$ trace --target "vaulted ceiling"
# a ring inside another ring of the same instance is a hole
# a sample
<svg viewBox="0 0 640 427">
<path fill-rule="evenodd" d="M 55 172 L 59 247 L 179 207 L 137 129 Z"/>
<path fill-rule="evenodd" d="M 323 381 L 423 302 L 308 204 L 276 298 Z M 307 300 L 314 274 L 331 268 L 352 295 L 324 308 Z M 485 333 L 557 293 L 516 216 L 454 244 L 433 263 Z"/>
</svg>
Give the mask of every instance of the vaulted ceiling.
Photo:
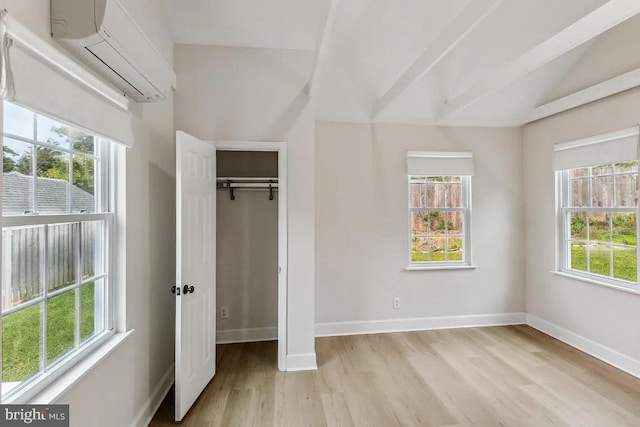
<svg viewBox="0 0 640 427">
<path fill-rule="evenodd" d="M 556 112 L 607 92 L 591 86 L 600 83 L 575 71 L 578 66 L 590 67 L 584 53 L 596 48 L 602 34 L 640 13 L 640 0 L 300 0 L 165 0 L 175 43 L 309 51 L 314 60 L 309 71 L 311 94 L 316 100 L 316 117 L 321 120 L 412 123 L 450 125 L 515 126 Z M 638 75 L 615 86 L 640 84 Z M 558 86 L 574 88 L 568 92 Z"/>
</svg>

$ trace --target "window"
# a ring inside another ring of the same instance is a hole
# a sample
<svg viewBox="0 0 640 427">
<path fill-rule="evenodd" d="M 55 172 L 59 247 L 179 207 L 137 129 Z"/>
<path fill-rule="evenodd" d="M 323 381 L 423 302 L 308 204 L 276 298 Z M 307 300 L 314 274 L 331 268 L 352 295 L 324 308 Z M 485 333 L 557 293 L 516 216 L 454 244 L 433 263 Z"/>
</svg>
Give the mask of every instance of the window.
<svg viewBox="0 0 640 427">
<path fill-rule="evenodd" d="M 410 265 L 428 264 L 432 265 L 454 263 L 464 263 L 469 261 L 468 248 L 469 195 L 470 177 L 466 176 L 426 176 L 410 175 L 409 180 L 410 242 Z"/>
<path fill-rule="evenodd" d="M 407 151 L 407 169 L 409 193 L 408 201 L 409 215 L 409 269 L 462 267 L 471 265 L 470 236 L 471 177 L 473 173 L 473 156 L 471 152 L 433 152 Z"/>
<path fill-rule="evenodd" d="M 607 277 L 615 280 L 633 283 L 637 283 L 637 262 L 638 256 L 636 215 L 638 207 L 638 161 L 616 163 L 608 163 L 595 166 L 570 169 L 558 172 L 560 180 L 562 239 L 562 268 L 575 273 Z"/>
<path fill-rule="evenodd" d="M 554 167 L 556 171 L 558 218 L 558 269 L 567 274 L 601 283 L 637 289 L 638 252 L 637 239 L 638 187 L 638 127 L 580 140 L 556 144 L 554 148 Z"/>
<path fill-rule="evenodd" d="M 3 401 L 35 394 L 76 361 L 108 338 L 113 330 L 110 254 L 114 217 L 110 210 L 110 171 L 111 143 L 61 122 L 13 104 L 4 102 L 3 155 L 2 302 L 2 383 L 1 395 Z"/>
</svg>

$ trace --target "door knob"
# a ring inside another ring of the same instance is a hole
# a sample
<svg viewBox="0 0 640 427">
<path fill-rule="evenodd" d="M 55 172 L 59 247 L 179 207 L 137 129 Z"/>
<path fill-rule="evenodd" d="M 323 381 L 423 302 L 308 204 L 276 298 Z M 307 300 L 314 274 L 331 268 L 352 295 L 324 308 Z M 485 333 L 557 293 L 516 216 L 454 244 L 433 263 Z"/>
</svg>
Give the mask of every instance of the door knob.
<svg viewBox="0 0 640 427">
<path fill-rule="evenodd" d="M 194 293 L 195 289 L 194 286 L 190 286 L 185 284 L 183 288 L 183 294 Z"/>
</svg>

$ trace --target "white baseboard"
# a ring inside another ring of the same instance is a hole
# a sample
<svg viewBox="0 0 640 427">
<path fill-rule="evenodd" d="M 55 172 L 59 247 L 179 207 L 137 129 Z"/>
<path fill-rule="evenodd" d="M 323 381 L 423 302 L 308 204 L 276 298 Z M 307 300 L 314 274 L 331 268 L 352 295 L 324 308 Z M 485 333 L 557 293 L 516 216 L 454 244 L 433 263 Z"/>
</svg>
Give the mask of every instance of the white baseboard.
<svg viewBox="0 0 640 427">
<path fill-rule="evenodd" d="M 262 328 L 230 329 L 226 330 L 218 330 L 216 334 L 216 340 L 217 344 L 241 343 L 246 342 L 272 341 L 278 338 L 278 327 L 264 327 Z"/>
<path fill-rule="evenodd" d="M 316 353 L 304 353 L 302 354 L 291 354 L 287 355 L 286 362 L 286 371 L 292 371 L 317 370 Z"/>
<path fill-rule="evenodd" d="M 217 343 L 222 344 L 267 341 L 273 341 L 278 339 L 278 327 L 266 327 L 264 328 L 253 328 L 241 329 L 221 330 L 217 331 Z M 303 354 L 290 354 L 286 356 L 286 363 L 287 371 L 292 371 L 313 370 L 317 369 L 316 358 L 315 353 L 307 353 Z"/>
<path fill-rule="evenodd" d="M 169 391 L 174 382 L 175 365 L 172 363 L 168 370 L 165 373 L 141 409 L 137 414 L 134 421 L 131 425 L 131 427 L 147 427 Z"/>
<path fill-rule="evenodd" d="M 496 326 L 520 324 L 526 323 L 526 314 L 521 312 L 509 313 L 478 315 L 446 316 L 420 318 L 398 319 L 326 323 L 318 323 L 315 327 L 316 337 L 383 333 L 458 328 L 488 326 Z"/>
<path fill-rule="evenodd" d="M 640 361 L 582 336 L 536 316 L 531 314 L 527 314 L 527 324 L 532 327 L 565 343 L 634 376 L 640 378 Z"/>
</svg>

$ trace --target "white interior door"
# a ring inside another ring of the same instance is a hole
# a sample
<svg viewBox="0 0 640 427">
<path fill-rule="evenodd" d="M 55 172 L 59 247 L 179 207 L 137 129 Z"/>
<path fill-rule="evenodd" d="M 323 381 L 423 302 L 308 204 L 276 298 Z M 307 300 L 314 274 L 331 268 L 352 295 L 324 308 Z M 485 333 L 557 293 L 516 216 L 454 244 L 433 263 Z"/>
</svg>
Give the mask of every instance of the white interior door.
<svg viewBox="0 0 640 427">
<path fill-rule="evenodd" d="M 177 237 L 176 328 L 175 383 L 175 420 L 180 421 L 215 374 L 216 362 L 216 211 L 216 150 L 214 146 L 199 140 L 179 130 L 176 135 L 177 219 L 176 217 Z"/>
</svg>

